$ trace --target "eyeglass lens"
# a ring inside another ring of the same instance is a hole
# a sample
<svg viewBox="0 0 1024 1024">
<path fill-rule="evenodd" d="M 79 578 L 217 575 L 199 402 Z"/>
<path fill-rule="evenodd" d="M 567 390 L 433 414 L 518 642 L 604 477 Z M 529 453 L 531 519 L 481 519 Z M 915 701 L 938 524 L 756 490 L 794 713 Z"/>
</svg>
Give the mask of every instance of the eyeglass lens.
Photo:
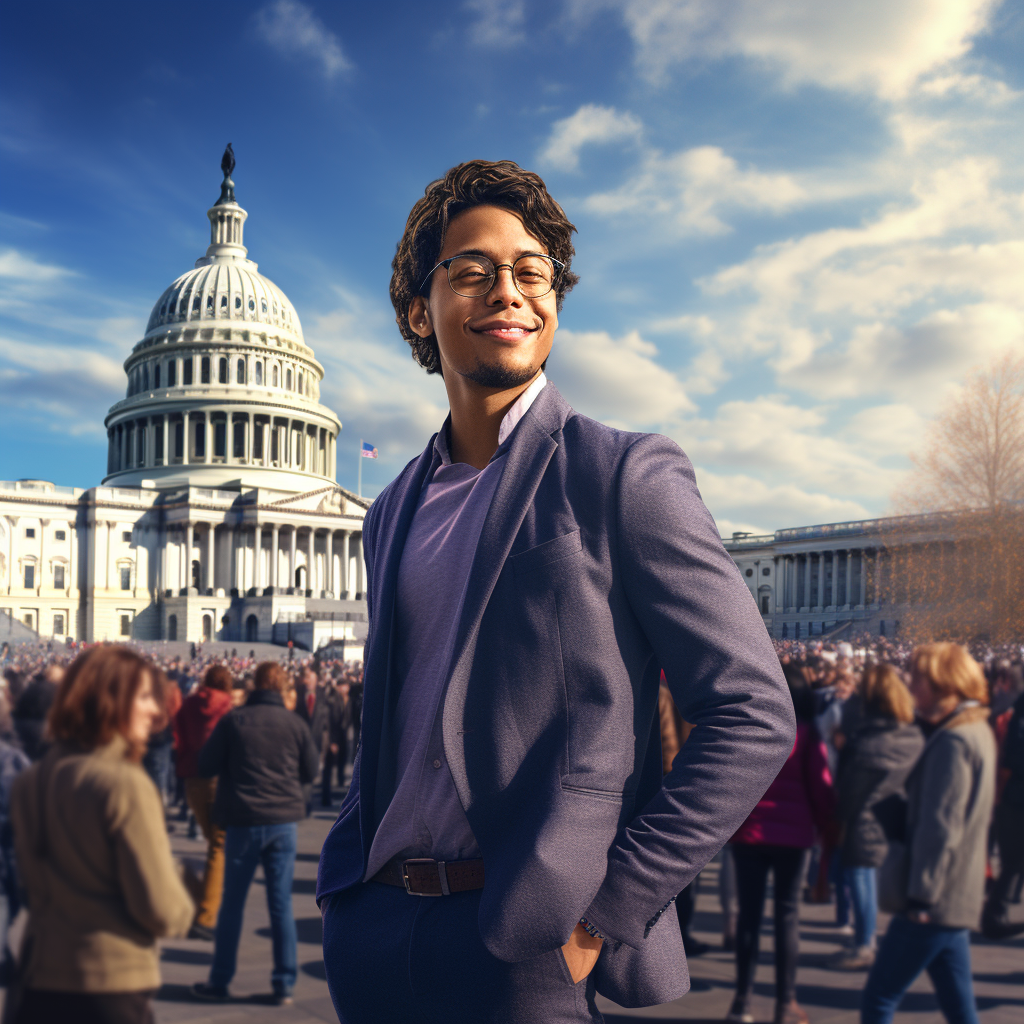
<svg viewBox="0 0 1024 1024">
<path fill-rule="evenodd" d="M 450 285 L 456 293 L 468 297 L 477 297 L 486 294 L 492 287 L 496 272 L 495 266 L 491 260 L 483 256 L 467 255 L 454 258 L 448 265 L 448 277 Z M 526 254 L 518 258 L 512 268 L 513 279 L 520 293 L 526 297 L 541 297 L 552 289 L 556 265 L 548 258 L 540 255 Z"/>
</svg>

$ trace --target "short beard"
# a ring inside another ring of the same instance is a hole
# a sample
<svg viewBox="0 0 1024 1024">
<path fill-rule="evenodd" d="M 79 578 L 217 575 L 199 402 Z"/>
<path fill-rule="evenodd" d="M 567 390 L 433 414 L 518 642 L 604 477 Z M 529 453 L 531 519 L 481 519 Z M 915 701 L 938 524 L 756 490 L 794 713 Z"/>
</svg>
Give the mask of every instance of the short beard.
<svg viewBox="0 0 1024 1024">
<path fill-rule="evenodd" d="M 488 365 L 478 361 L 476 367 L 471 371 L 461 374 L 467 379 L 483 387 L 498 390 L 508 390 L 528 384 L 536 375 L 537 370 L 524 367 L 508 367 L 497 365 Z"/>
</svg>

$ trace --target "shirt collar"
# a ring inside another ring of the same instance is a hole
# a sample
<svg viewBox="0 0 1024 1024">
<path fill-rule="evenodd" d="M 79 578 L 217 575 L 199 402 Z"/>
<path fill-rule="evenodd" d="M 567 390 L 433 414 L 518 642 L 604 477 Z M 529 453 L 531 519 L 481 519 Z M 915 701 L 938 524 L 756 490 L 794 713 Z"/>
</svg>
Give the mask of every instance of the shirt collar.
<svg viewBox="0 0 1024 1024">
<path fill-rule="evenodd" d="M 548 382 L 545 374 L 542 370 L 539 375 L 519 397 L 504 416 L 499 427 L 498 443 L 500 448 L 510 436 L 520 421 L 526 414 L 535 400 Z M 440 464 L 447 465 L 451 463 L 448 432 L 450 419 L 438 434 L 435 441 L 435 462 L 439 460 Z"/>
</svg>

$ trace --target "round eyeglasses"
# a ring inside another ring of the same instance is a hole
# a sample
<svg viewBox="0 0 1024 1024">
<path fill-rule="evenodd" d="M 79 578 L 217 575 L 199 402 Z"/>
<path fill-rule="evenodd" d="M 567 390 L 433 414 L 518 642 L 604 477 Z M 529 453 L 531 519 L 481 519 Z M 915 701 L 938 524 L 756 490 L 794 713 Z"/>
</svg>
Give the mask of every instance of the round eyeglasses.
<svg viewBox="0 0 1024 1024">
<path fill-rule="evenodd" d="M 446 268 L 449 285 L 456 294 L 466 297 L 478 297 L 486 295 L 494 285 L 498 270 L 505 268 L 510 269 L 515 287 L 526 298 L 540 298 L 552 290 L 558 272 L 564 269 L 564 263 L 552 257 L 540 254 L 526 253 L 516 259 L 513 264 L 495 264 L 485 256 L 473 254 L 461 254 L 439 262 L 425 277 L 419 289 L 422 293 L 432 274 L 441 267 Z"/>
</svg>

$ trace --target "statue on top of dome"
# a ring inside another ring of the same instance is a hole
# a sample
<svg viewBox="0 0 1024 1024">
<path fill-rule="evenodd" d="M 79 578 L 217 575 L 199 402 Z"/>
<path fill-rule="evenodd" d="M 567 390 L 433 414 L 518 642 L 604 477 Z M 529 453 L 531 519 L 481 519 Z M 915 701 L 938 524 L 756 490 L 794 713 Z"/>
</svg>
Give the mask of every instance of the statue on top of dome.
<svg viewBox="0 0 1024 1024">
<path fill-rule="evenodd" d="M 221 188 L 221 194 L 215 205 L 221 205 L 236 202 L 234 194 L 234 183 L 230 177 L 236 165 L 232 145 L 229 141 L 224 152 L 221 163 L 221 167 L 224 177 Z"/>
</svg>

